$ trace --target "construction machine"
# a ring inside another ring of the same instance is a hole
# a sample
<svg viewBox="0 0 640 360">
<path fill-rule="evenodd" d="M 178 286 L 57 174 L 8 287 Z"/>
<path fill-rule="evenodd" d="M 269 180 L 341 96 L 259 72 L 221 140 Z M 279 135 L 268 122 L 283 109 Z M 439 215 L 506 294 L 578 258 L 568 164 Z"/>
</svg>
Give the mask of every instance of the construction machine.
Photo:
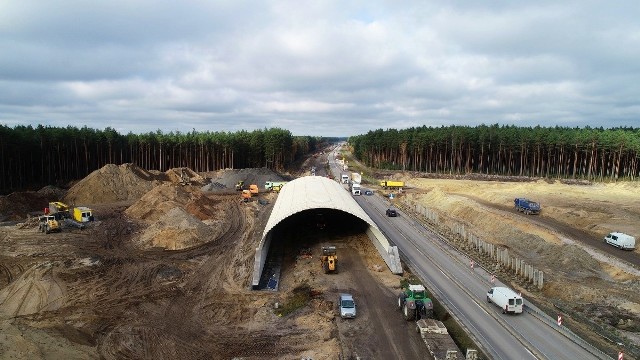
<svg viewBox="0 0 640 360">
<path fill-rule="evenodd" d="M 184 186 L 187 185 L 191 185 L 191 181 L 190 176 L 189 176 L 184 168 L 181 169 L 180 178 L 180 184 Z"/>
<path fill-rule="evenodd" d="M 423 285 L 417 284 L 411 284 L 401 281 L 402 292 L 398 296 L 398 307 L 402 312 L 406 321 L 419 320 L 425 318 L 433 318 L 433 302 L 427 295 L 426 290 Z"/>
<path fill-rule="evenodd" d="M 325 273 L 337 273 L 337 263 L 336 246 L 322 246 L 322 252 L 321 261 L 322 267 Z"/>
<path fill-rule="evenodd" d="M 58 221 L 54 215 L 43 215 L 39 217 L 38 228 L 39 231 L 48 234 L 53 231 L 61 231 L 60 225 Z"/>
<path fill-rule="evenodd" d="M 236 191 L 243 191 L 244 189 L 244 181 L 238 181 L 235 186 Z"/>
<path fill-rule="evenodd" d="M 257 195 L 259 194 L 259 190 L 258 185 L 254 184 L 250 184 L 252 185 L 249 185 L 249 190 L 252 195 Z"/>
<path fill-rule="evenodd" d="M 241 195 L 242 200 L 245 202 L 249 202 L 251 200 L 252 194 L 249 190 L 242 190 Z"/>
</svg>

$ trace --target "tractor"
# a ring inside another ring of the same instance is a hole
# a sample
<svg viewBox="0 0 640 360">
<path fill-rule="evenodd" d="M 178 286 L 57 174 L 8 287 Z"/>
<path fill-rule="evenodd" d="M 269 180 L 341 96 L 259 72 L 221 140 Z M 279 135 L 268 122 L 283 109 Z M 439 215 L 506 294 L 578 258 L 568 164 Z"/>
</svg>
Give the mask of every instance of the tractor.
<svg viewBox="0 0 640 360">
<path fill-rule="evenodd" d="M 431 299 L 427 297 L 426 290 L 423 285 L 415 284 L 407 284 L 402 286 L 402 291 L 398 296 L 398 307 L 402 312 L 406 321 L 419 320 L 423 318 L 433 318 L 433 303 Z"/>
<path fill-rule="evenodd" d="M 321 261 L 322 267 L 325 273 L 331 273 L 329 272 L 337 273 L 337 263 L 336 246 L 322 246 L 322 252 Z"/>
</svg>

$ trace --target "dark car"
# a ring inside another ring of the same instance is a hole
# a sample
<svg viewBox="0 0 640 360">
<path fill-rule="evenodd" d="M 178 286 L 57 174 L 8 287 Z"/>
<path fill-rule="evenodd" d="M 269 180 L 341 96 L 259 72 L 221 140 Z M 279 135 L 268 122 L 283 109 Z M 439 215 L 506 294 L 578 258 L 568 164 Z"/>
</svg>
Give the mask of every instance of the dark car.
<svg viewBox="0 0 640 360">
<path fill-rule="evenodd" d="M 396 217 L 397 215 L 397 211 L 394 209 L 390 208 L 386 210 L 386 215 L 389 217 Z"/>
<path fill-rule="evenodd" d="M 364 194 L 367 195 L 373 195 L 373 191 L 369 190 L 365 190 Z"/>
</svg>

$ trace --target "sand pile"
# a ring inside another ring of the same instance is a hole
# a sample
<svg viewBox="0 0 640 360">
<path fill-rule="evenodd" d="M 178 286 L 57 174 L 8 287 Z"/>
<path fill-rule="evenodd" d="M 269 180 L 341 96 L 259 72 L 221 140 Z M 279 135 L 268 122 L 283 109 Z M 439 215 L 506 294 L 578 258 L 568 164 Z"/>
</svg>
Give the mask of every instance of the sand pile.
<svg viewBox="0 0 640 360">
<path fill-rule="evenodd" d="M 205 243 L 214 239 L 217 233 L 212 226 L 207 225 L 180 207 L 175 207 L 162 216 L 153 224 L 146 228 L 139 241 L 139 245 L 143 247 L 161 247 L 170 250 L 178 250 L 191 247 Z"/>
<path fill-rule="evenodd" d="M 202 185 L 205 183 L 205 179 L 201 176 L 189 168 L 173 168 L 166 171 L 165 173 L 169 181 L 173 183 L 181 183 L 183 176 L 189 179 L 192 185 Z"/>
<path fill-rule="evenodd" d="M 93 172 L 73 186 L 68 192 L 63 201 L 69 204 L 84 205 L 102 203 L 111 203 L 120 201 L 135 200 L 140 198 L 151 189 L 165 181 L 169 181 L 168 177 L 165 173 L 146 171 L 131 163 L 118 166 L 117 165 L 109 164 Z"/>
<path fill-rule="evenodd" d="M 170 183 L 165 183 L 150 190 L 124 212 L 125 214 L 133 218 L 149 222 L 153 222 L 158 220 L 169 211 L 177 207 L 182 207 L 190 201 L 191 195 L 184 187 L 175 185 Z"/>
</svg>

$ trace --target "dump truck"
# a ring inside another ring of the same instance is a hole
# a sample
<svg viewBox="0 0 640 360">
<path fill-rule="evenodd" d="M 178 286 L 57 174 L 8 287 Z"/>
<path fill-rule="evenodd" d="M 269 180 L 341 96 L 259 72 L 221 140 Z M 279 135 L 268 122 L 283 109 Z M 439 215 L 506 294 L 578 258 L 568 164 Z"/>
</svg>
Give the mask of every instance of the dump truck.
<svg viewBox="0 0 640 360">
<path fill-rule="evenodd" d="M 392 181 L 384 180 L 379 183 L 380 186 L 385 189 L 402 189 L 405 185 L 403 181 Z"/>
<path fill-rule="evenodd" d="M 527 215 L 532 214 L 539 214 L 541 210 L 540 204 L 525 198 L 515 198 L 514 202 L 514 206 L 517 211 L 522 212 Z"/>
<path fill-rule="evenodd" d="M 398 309 L 402 311 L 404 317 L 407 321 L 423 319 L 424 318 L 433 318 L 433 302 L 427 295 L 426 290 L 423 285 L 417 284 L 410 284 L 401 282 L 402 290 L 398 296 L 398 301 L 397 305 Z"/>
<path fill-rule="evenodd" d="M 48 234 L 53 231 L 61 231 L 60 224 L 54 215 L 43 215 L 39 217 L 38 228 L 39 231 Z"/>
<path fill-rule="evenodd" d="M 280 191 L 280 189 L 288 182 L 286 181 L 275 182 L 273 181 L 266 181 L 265 184 L 265 190 L 270 191 Z"/>
<path fill-rule="evenodd" d="M 323 269 L 325 273 L 337 273 L 337 263 L 336 246 L 323 246 L 322 249 L 321 264 Z"/>
</svg>

